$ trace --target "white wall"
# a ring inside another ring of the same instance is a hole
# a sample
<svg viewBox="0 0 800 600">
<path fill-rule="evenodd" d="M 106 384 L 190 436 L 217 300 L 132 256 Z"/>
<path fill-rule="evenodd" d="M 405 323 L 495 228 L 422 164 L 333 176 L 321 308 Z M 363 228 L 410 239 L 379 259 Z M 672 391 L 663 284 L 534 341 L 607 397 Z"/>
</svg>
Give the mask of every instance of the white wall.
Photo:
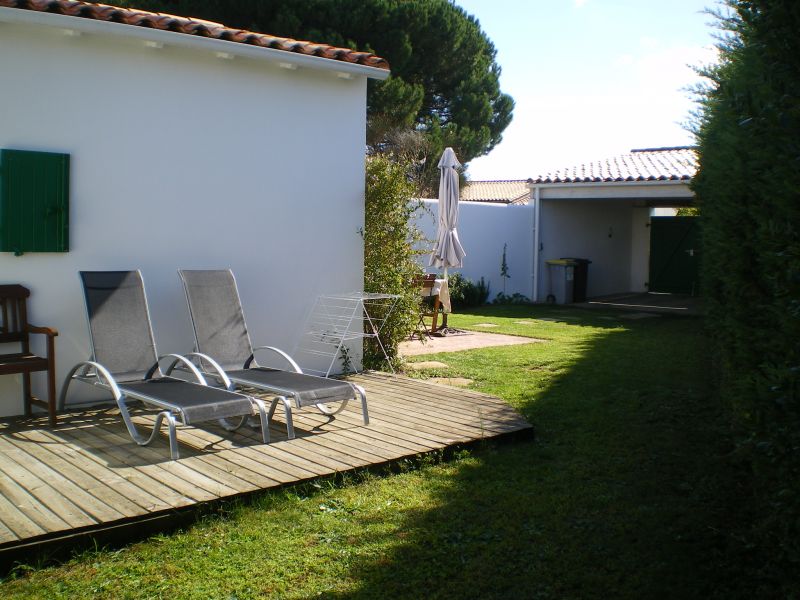
<svg viewBox="0 0 800 600">
<path fill-rule="evenodd" d="M 587 296 L 593 297 L 628 291 L 645 292 L 649 274 L 650 214 L 675 214 L 675 208 L 650 208 L 636 205 L 642 202 L 641 198 L 620 199 L 602 198 L 597 200 L 571 199 L 567 197 L 541 200 L 540 262 L 538 300 L 545 303 L 549 288 L 546 260 L 564 257 L 587 258 L 593 262 L 589 265 Z M 463 268 L 451 270 L 477 282 L 482 277 L 491 284 L 491 299 L 504 288 L 500 272 L 504 242 L 508 244 L 507 261 L 511 278 L 506 281 L 506 294 L 518 293 L 533 298 L 532 272 L 533 250 L 533 205 L 512 205 L 471 202 L 460 202 L 458 235 L 467 254 Z M 425 199 L 424 206 L 428 209 L 417 211 L 416 223 L 429 239 L 435 238 L 438 201 Z M 646 191 L 657 196 L 658 189 L 649 186 Z M 422 264 L 431 273 L 426 254 Z"/>
<path fill-rule="evenodd" d="M 71 365 L 88 357 L 89 345 L 77 270 L 143 269 L 159 352 L 182 352 L 191 348 L 191 329 L 176 268 L 234 268 L 254 342 L 293 349 L 315 297 L 324 292 L 362 289 L 363 252 L 358 230 L 363 224 L 364 151 L 366 79 L 360 75 L 348 80 L 323 71 L 281 69 L 276 64 L 246 59 L 220 60 L 210 52 L 176 48 L 150 49 L 139 43 L 98 35 L 67 37 L 60 30 L 3 23 L 0 44 L 0 147 L 71 154 L 70 252 L 62 254 L 0 254 L 0 282 L 21 283 L 32 290 L 29 312 L 32 323 L 58 328 L 57 361 L 59 383 Z M 21 413 L 20 377 L 0 377 L 0 415 Z M 33 350 L 45 351 L 37 339 Z M 34 390 L 42 393 L 40 376 Z"/>
<path fill-rule="evenodd" d="M 512 205 L 471 202 L 460 202 L 459 208 L 458 234 L 466 253 L 463 269 L 450 269 L 450 273 L 461 272 L 463 276 L 477 282 L 482 276 L 490 285 L 490 298 L 494 298 L 498 292 L 503 291 L 503 279 L 500 274 L 504 244 L 507 244 L 506 258 L 510 277 L 506 281 L 506 295 L 519 293 L 528 297 L 532 296 L 532 241 L 533 213 L 531 205 Z M 435 239 L 438 200 L 424 200 L 428 212 L 421 211 L 417 224 L 429 239 Z M 428 266 L 428 256 L 424 256 L 424 265 L 429 273 L 434 269 Z"/>
<path fill-rule="evenodd" d="M 599 296 L 628 290 L 631 277 L 632 222 L 630 202 L 609 200 L 595 201 L 563 200 L 543 200 L 541 207 L 541 244 L 538 301 L 545 301 L 549 284 L 546 260 L 567 257 L 586 258 L 592 261 L 588 269 L 587 297 Z"/>
</svg>

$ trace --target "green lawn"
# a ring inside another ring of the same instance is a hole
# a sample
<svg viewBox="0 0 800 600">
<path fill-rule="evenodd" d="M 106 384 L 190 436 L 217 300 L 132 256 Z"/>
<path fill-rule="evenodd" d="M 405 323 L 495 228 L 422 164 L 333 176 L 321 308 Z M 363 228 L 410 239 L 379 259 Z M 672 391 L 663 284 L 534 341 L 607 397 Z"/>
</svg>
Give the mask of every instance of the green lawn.
<svg viewBox="0 0 800 600">
<path fill-rule="evenodd" d="M 535 425 L 535 441 L 479 448 L 442 464 L 433 459 L 391 475 L 360 474 L 336 485 L 329 483 L 266 494 L 247 504 L 235 504 L 180 533 L 155 537 L 128 547 L 85 553 L 60 566 L 19 570 L 0 585 L 3 598 L 256 598 L 265 596 L 299 598 L 725 598 L 744 592 L 726 539 L 737 515 L 730 511 L 740 493 L 728 462 L 729 446 L 719 409 L 709 398 L 708 365 L 701 320 L 664 317 L 625 321 L 615 314 L 561 307 L 490 307 L 450 318 L 451 326 L 467 328 L 487 323 L 498 325 L 489 331 L 532 336 L 545 342 L 421 357 L 448 363 L 449 369 L 416 373 L 416 377 L 443 375 L 472 378 L 474 388 L 505 398 Z"/>
</svg>

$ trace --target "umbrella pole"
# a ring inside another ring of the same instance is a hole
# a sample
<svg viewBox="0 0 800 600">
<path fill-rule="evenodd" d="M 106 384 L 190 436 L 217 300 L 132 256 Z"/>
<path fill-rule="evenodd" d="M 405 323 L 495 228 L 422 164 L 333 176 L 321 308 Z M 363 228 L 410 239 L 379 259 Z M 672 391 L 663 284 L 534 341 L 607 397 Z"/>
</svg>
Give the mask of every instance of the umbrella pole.
<svg viewBox="0 0 800 600">
<path fill-rule="evenodd" d="M 439 331 L 445 335 L 447 331 L 446 315 L 443 308 L 442 317 L 442 323 L 439 328 Z M 444 284 L 449 286 L 448 275 L 448 271 L 447 266 L 443 266 L 443 277 L 445 281 Z"/>
</svg>

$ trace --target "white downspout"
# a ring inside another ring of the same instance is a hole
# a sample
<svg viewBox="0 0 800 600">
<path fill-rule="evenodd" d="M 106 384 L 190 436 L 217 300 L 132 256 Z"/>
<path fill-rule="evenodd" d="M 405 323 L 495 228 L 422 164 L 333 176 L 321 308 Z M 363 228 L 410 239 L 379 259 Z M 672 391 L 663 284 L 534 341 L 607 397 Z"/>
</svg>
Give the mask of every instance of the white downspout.
<svg viewBox="0 0 800 600">
<path fill-rule="evenodd" d="M 539 292 L 539 271 L 540 227 L 540 189 L 538 185 L 533 188 L 533 200 L 534 204 L 533 217 L 533 246 L 532 259 L 533 263 L 532 276 L 532 302 L 538 302 Z"/>
</svg>

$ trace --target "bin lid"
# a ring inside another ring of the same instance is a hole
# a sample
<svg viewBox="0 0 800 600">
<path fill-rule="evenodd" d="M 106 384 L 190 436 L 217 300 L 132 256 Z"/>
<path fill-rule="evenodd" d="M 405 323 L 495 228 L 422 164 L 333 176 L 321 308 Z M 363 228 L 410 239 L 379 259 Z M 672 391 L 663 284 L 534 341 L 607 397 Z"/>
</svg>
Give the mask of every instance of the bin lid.
<svg viewBox="0 0 800 600">
<path fill-rule="evenodd" d="M 545 261 L 548 265 L 571 266 L 575 266 L 573 265 L 577 264 L 568 259 L 550 259 Z"/>
<path fill-rule="evenodd" d="M 565 257 L 561 257 L 561 260 L 571 261 L 573 265 L 574 264 L 590 264 L 593 262 L 590 260 L 585 258 Z"/>
</svg>

